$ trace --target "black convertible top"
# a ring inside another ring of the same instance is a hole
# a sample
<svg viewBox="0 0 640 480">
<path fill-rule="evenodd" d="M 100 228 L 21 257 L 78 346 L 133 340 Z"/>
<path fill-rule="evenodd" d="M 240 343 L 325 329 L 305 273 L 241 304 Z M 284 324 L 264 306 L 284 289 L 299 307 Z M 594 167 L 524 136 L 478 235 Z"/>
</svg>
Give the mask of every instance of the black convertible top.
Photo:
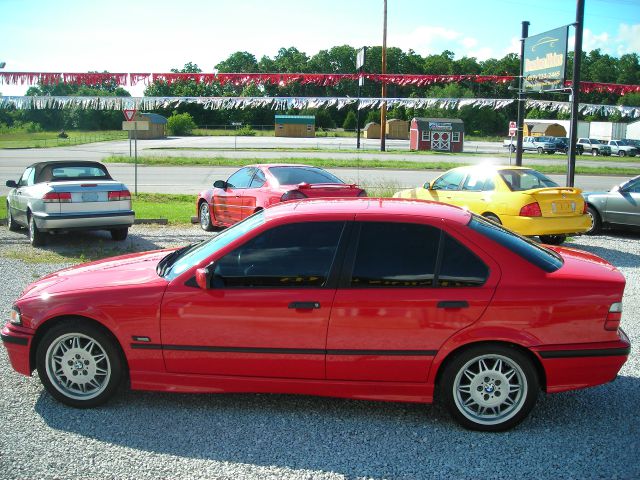
<svg viewBox="0 0 640 480">
<path fill-rule="evenodd" d="M 53 173 L 53 169 L 75 167 L 90 169 L 98 169 L 103 172 L 103 175 L 97 176 L 96 175 L 78 176 L 72 179 L 77 180 L 88 179 L 113 180 L 107 169 L 102 163 L 93 161 L 46 161 L 32 164 L 28 167 L 35 169 L 35 183 L 49 182 L 54 181 L 64 181 L 70 179 L 65 177 L 56 178 Z"/>
</svg>

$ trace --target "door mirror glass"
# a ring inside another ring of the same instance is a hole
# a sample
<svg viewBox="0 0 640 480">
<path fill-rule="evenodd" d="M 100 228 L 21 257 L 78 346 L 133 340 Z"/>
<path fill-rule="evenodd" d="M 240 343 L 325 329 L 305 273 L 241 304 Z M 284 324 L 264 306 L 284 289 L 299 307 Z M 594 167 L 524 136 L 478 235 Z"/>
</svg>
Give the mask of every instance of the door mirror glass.
<svg viewBox="0 0 640 480">
<path fill-rule="evenodd" d="M 223 180 L 218 180 L 213 183 L 213 187 L 221 189 L 226 190 L 227 186 L 227 182 L 226 182 Z"/>
<path fill-rule="evenodd" d="M 424 183 L 423 188 L 429 190 L 431 190 L 431 183 L 428 181 Z"/>
</svg>

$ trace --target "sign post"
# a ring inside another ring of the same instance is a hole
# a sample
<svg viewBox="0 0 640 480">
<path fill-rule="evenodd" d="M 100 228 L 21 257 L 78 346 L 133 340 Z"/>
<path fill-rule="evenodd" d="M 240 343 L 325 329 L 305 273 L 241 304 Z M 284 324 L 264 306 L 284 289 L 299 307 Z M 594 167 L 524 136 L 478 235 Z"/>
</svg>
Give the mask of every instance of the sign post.
<svg viewBox="0 0 640 480">
<path fill-rule="evenodd" d="M 131 121 L 134 119 L 136 111 L 135 109 L 124 109 L 123 112 L 125 119 L 125 121 Z M 132 141 L 131 134 L 128 135 L 129 139 L 129 143 L 130 157 L 132 156 Z"/>
<path fill-rule="evenodd" d="M 135 154 L 134 161 L 134 193 L 137 197 L 138 192 L 137 185 L 138 185 L 137 176 L 137 130 L 149 130 L 149 122 L 145 121 L 127 120 L 122 123 L 123 130 L 130 131 L 134 131 L 134 147 Z M 135 116 L 135 110 L 124 110 L 125 118 L 129 119 L 133 119 Z M 130 150 L 130 157 L 131 155 L 131 148 Z"/>
<path fill-rule="evenodd" d="M 362 49 L 358 50 L 356 60 L 356 69 L 359 74 L 358 87 L 358 93 L 357 91 L 358 99 L 356 108 L 357 138 L 357 149 L 360 149 L 360 140 L 361 136 L 360 121 L 360 104 L 361 88 L 364 84 L 364 76 L 362 75 L 362 71 L 364 67 L 366 59 L 366 53 L 367 47 L 363 47 Z"/>
<path fill-rule="evenodd" d="M 513 142 L 513 137 L 517 135 L 517 122 L 515 121 L 510 121 L 509 124 L 509 135 L 510 139 L 509 154 L 509 163 L 511 166 L 512 157 L 513 151 L 514 153 Z"/>
</svg>

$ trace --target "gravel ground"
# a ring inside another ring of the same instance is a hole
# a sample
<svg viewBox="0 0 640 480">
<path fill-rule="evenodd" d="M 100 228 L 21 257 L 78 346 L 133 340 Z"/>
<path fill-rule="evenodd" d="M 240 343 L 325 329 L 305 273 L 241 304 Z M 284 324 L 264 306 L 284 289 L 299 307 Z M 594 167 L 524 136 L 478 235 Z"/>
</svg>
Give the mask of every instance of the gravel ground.
<svg viewBox="0 0 640 480">
<path fill-rule="evenodd" d="M 123 478 L 333 479 L 352 478 L 640 478 L 640 362 L 637 355 L 640 342 L 640 234 L 621 234 L 578 238 L 569 245 L 593 252 L 618 266 L 627 279 L 622 324 L 634 343 L 632 352 L 617 381 L 596 388 L 541 397 L 530 418 L 513 431 L 500 434 L 470 432 L 457 427 L 440 407 L 278 395 L 185 395 L 125 391 L 102 408 L 76 411 L 56 403 L 45 393 L 37 377 L 26 378 L 12 371 L 5 350 L 0 347 L 0 478 L 30 479 Z M 11 304 L 26 284 L 45 273 L 64 267 L 65 258 L 74 248 L 90 254 L 93 248 L 128 251 L 188 243 L 208 236 L 196 227 L 181 228 L 134 226 L 127 241 L 114 243 L 98 232 L 55 238 L 45 248 L 34 250 L 27 243 L 26 236 L 0 227 L 0 277 L 5 285 L 0 292 L 0 314 L 7 319 Z M 56 263 L 25 263 L 25 258 L 56 258 Z"/>
</svg>

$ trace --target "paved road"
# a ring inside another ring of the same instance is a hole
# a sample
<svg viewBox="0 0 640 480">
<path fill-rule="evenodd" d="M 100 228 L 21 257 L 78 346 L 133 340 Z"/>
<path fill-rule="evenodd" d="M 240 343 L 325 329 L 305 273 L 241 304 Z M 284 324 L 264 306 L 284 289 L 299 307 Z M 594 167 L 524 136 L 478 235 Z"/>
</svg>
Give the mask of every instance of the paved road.
<svg viewBox="0 0 640 480">
<path fill-rule="evenodd" d="M 296 158 L 321 157 L 325 158 L 399 160 L 434 162 L 439 161 L 472 163 L 477 162 L 506 163 L 506 158 L 490 153 L 500 150 L 500 145 L 489 142 L 465 142 L 465 150 L 483 153 L 464 155 L 419 155 L 406 153 L 408 149 L 408 141 L 388 140 L 386 145 L 391 153 L 383 154 L 374 150 L 379 147 L 379 141 L 363 139 L 364 150 L 360 153 L 335 151 L 342 149 L 354 149 L 355 140 L 351 138 L 329 138 L 289 139 L 270 137 L 173 137 L 168 139 L 139 141 L 137 153 L 141 156 L 222 156 L 276 161 L 283 157 Z M 5 187 L 6 180 L 17 179 L 26 166 L 34 162 L 46 160 L 101 160 L 110 155 L 129 155 L 129 141 L 113 141 L 69 147 L 42 149 L 0 149 L 0 195 L 6 195 L 9 189 Z M 138 169 L 138 192 L 195 193 L 207 188 L 217 179 L 225 179 L 236 169 L 232 167 L 155 167 L 140 165 Z M 353 181 L 366 186 L 397 188 L 414 186 L 434 177 L 438 172 L 340 168 L 331 170 L 346 181 Z M 622 181 L 621 177 L 577 176 L 575 184 L 586 190 L 605 190 Z M 135 168 L 128 164 L 116 164 L 109 167 L 114 177 L 123 181 L 135 190 Z M 588 157 L 578 159 L 581 165 L 599 166 L 603 165 L 637 167 L 640 173 L 640 163 L 604 162 Z M 525 165 L 546 164 L 564 165 L 566 160 L 562 155 L 555 155 L 544 159 L 525 159 Z M 306 148 L 324 148 L 327 152 L 292 151 L 281 151 L 276 148 Z M 565 183 L 564 175 L 553 175 L 554 180 L 561 184 Z M 184 150 L 194 147 L 198 150 Z M 267 150 L 252 150 L 259 148 Z"/>
</svg>

